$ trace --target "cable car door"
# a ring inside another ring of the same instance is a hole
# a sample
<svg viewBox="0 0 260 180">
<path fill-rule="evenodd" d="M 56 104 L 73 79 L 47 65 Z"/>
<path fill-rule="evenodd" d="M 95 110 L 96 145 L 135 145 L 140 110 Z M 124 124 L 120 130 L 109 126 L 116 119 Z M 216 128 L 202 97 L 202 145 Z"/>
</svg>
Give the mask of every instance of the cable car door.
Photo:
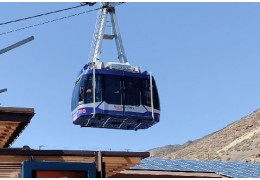
<svg viewBox="0 0 260 180">
<path fill-rule="evenodd" d="M 123 104 L 122 81 L 120 76 L 110 75 L 104 75 L 104 97 L 105 101 L 103 109 L 105 114 L 107 114 L 118 115 L 123 116 L 124 109 Z"/>
<path fill-rule="evenodd" d="M 125 94 L 124 109 L 124 114 L 127 116 L 140 116 L 140 114 L 142 114 L 146 112 L 146 110 L 142 105 L 142 98 L 141 94 L 142 90 L 142 79 L 137 77 L 125 77 L 124 80 Z"/>
</svg>

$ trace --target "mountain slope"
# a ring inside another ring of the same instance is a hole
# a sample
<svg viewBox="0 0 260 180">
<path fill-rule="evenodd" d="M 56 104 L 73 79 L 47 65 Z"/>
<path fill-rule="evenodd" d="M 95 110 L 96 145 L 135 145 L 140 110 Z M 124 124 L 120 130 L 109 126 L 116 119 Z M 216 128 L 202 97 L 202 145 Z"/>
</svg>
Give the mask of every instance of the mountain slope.
<svg viewBox="0 0 260 180">
<path fill-rule="evenodd" d="M 160 157 L 178 159 L 208 160 L 236 161 L 260 162 L 260 110 L 256 110 L 251 114 L 239 120 L 216 132 L 206 136 L 193 142 L 186 146 L 180 145 L 175 150 L 171 150 L 165 147 L 161 148 L 150 150 L 151 156 L 156 157 Z"/>
</svg>

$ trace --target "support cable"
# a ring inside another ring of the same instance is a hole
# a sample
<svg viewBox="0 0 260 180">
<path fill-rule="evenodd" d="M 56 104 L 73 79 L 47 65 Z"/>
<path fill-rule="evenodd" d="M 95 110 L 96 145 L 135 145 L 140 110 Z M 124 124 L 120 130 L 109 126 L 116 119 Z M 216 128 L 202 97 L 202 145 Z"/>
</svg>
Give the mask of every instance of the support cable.
<svg viewBox="0 0 260 180">
<path fill-rule="evenodd" d="M 0 36 L 15 32 L 31 28 L 46 24 L 50 23 L 55 22 L 66 19 L 76 16 L 77 16 L 88 13 L 102 9 L 104 7 L 100 7 L 95 9 L 94 9 L 78 13 L 63 17 L 51 20 L 36 24 L 20 28 L 4 32 L 0 33 Z M 2 23 L 0 23 L 0 26 L 3 25 L 17 22 L 34 18 L 42 16 L 49 15 L 51 14 L 60 12 L 65 11 L 72 9 L 73 9 L 88 5 L 91 6 L 95 4 L 96 3 L 87 2 L 89 3 L 81 3 L 81 5 L 68 8 L 63 9 L 50 12 L 33 16 L 28 17 L 15 20 Z M 118 3 L 117 6 L 122 4 L 124 3 Z"/>
<path fill-rule="evenodd" d="M 47 21 L 40 23 L 24 27 L 12 30 L 6 32 L 0 33 L 0 37 L 2 35 L 4 35 L 15 32 L 31 28 L 46 24 L 55 22 L 66 19 L 76 16 L 78 16 L 84 14 L 89 13 L 93 11 L 96 11 L 102 8 L 95 8 L 97 9 L 93 9 L 88 11 L 81 12 L 76 14 L 74 14 L 67 16 L 59 18 L 52 20 Z"/>
<path fill-rule="evenodd" d="M 64 11 L 65 11 L 78 8 L 84 6 L 88 5 L 86 4 L 82 4 L 80 5 L 68 8 L 58 10 L 46 13 L 41 14 L 28 17 L 19 19 L 6 22 L 2 23 L 0 23 L 0 27 L 2 25 L 4 25 L 17 22 L 26 20 L 39 17 L 52 14 L 57 13 Z"/>
</svg>

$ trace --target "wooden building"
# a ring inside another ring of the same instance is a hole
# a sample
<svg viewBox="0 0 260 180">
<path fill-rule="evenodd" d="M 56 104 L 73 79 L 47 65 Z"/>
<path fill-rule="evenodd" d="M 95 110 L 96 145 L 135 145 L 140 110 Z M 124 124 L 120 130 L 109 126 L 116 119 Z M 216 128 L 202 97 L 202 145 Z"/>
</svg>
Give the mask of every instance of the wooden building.
<svg viewBox="0 0 260 180">
<path fill-rule="evenodd" d="M 141 159 L 149 156 L 149 153 L 143 152 L 106 152 L 84 151 L 78 151 L 56 150 L 32 150 L 25 148 L 18 149 L 10 148 L 4 148 L 0 150 L 0 178 L 15 177 L 20 177 L 22 169 L 22 162 L 26 161 L 47 162 L 65 162 L 92 163 L 96 163 L 97 177 L 110 177 L 124 170 L 128 169 L 133 166 L 140 164 Z"/>
<path fill-rule="evenodd" d="M 5 108 L 1 107 L 0 110 L 0 178 L 15 177 L 21 177 L 22 166 L 22 162 L 26 161 L 47 162 L 63 162 L 96 163 L 97 177 L 109 177 L 118 173 L 121 171 L 128 169 L 134 165 L 138 165 L 143 158 L 149 157 L 149 152 L 109 152 L 86 151 L 50 150 L 33 150 L 26 146 L 22 148 L 10 148 L 11 145 L 15 140 L 22 132 L 30 122 L 35 113 L 33 108 Z"/>
</svg>

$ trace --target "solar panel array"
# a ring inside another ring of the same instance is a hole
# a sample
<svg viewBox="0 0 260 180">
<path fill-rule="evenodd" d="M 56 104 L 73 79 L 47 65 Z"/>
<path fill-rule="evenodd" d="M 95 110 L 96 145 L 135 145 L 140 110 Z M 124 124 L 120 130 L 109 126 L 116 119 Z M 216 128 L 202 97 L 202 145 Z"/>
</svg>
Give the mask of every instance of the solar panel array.
<svg viewBox="0 0 260 180">
<path fill-rule="evenodd" d="M 184 160 L 164 159 L 162 158 L 147 158 L 142 160 L 140 165 L 136 165 L 130 169 L 147 170 L 151 170 L 170 171 L 174 171 L 197 172 L 212 172 L 230 177 L 239 178 L 260 178 L 260 163 L 238 162 L 234 162 L 212 161 L 206 161 Z"/>
</svg>

